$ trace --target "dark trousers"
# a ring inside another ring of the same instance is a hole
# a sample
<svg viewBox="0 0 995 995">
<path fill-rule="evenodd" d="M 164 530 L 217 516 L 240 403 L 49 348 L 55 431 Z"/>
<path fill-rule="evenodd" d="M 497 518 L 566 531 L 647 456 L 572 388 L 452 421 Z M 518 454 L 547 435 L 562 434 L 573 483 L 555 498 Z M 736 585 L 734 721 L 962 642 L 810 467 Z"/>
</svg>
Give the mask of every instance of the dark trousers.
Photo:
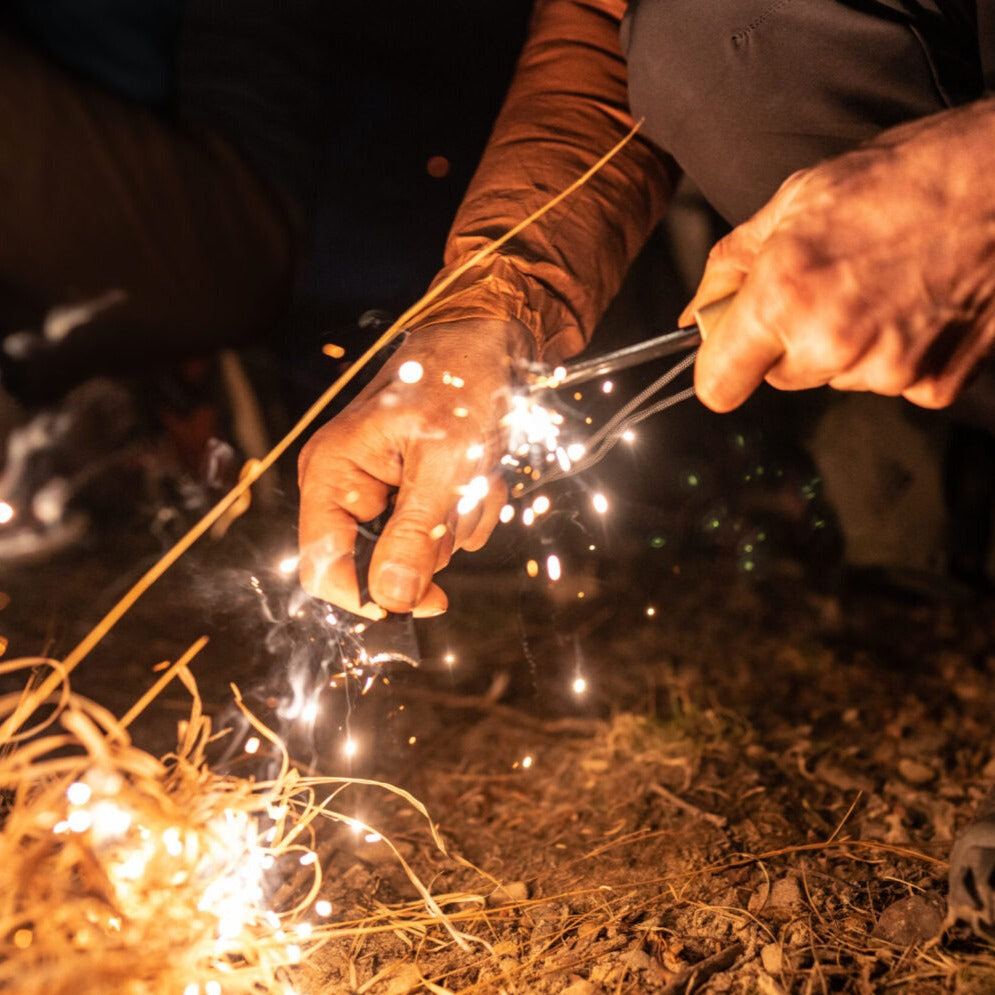
<svg viewBox="0 0 995 995">
<path fill-rule="evenodd" d="M 214 135 L 185 127 L 63 71 L 17 38 L 0 31 L 0 385 L 28 402 L 48 401 L 94 373 L 137 373 L 155 364 L 206 353 L 219 346 L 239 343 L 268 327 L 287 303 L 292 276 L 295 237 L 289 211 L 227 142 Z"/>
<path fill-rule="evenodd" d="M 674 158 L 715 208 L 732 224 L 742 222 L 764 204 L 791 173 L 851 148 L 887 127 L 975 99 L 983 92 L 974 0 L 634 0 L 623 26 L 622 41 L 628 62 L 630 100 L 635 116 L 644 118 L 643 133 Z"/>
</svg>

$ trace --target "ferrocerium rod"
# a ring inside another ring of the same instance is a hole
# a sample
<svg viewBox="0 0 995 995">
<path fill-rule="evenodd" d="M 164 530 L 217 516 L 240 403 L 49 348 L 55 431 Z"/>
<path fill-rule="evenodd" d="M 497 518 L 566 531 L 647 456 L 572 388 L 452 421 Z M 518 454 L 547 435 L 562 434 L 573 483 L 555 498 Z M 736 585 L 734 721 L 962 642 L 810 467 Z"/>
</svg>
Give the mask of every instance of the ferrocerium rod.
<svg viewBox="0 0 995 995">
<path fill-rule="evenodd" d="M 566 375 L 556 377 L 556 386 L 563 387 L 586 382 L 598 377 L 673 354 L 695 348 L 700 344 L 701 336 L 698 326 L 693 325 L 586 360 L 565 364 Z"/>
</svg>

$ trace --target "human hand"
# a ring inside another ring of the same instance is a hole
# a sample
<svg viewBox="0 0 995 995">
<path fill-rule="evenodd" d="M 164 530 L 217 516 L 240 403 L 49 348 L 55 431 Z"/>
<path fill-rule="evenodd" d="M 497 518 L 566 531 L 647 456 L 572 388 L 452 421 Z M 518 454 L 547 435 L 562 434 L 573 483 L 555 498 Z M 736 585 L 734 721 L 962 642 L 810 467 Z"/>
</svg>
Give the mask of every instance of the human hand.
<svg viewBox="0 0 995 995">
<path fill-rule="evenodd" d="M 301 581 L 307 592 L 369 618 L 383 617 L 384 611 L 413 613 L 420 617 L 440 614 L 447 606 L 446 595 L 430 578 L 447 564 L 455 548 L 479 549 L 491 534 L 507 494 L 498 466 L 504 451 L 500 422 L 507 409 L 513 358 L 531 355 L 531 336 L 518 322 L 476 319 L 425 327 L 412 333 L 357 398 L 310 438 L 299 461 Z M 374 550 L 369 569 L 369 591 L 374 603 L 361 604 L 353 556 L 358 522 L 369 521 L 386 510 L 395 489 L 397 502 Z M 477 501 L 465 495 L 473 480 Z M 420 366 L 421 377 L 410 381 Z"/>
<path fill-rule="evenodd" d="M 888 130 L 867 145 L 790 177 L 765 207 L 714 246 L 697 292 L 681 318 L 688 324 L 697 309 L 729 294 L 737 294 L 701 346 L 696 363 L 696 389 L 701 400 L 715 411 L 728 411 L 740 405 L 764 379 L 779 389 L 800 389 L 827 384 L 838 389 L 901 395 L 924 408 L 949 405 L 995 340 L 995 101 L 987 100 Z"/>
</svg>

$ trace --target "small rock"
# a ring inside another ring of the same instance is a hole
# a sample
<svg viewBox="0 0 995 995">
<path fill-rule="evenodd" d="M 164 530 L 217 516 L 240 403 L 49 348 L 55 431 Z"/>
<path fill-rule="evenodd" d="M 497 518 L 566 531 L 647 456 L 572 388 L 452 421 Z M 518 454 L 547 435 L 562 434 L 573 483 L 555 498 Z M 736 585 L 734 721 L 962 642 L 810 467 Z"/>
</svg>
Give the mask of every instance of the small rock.
<svg viewBox="0 0 995 995">
<path fill-rule="evenodd" d="M 943 922 L 943 916 L 940 910 L 924 896 L 914 895 L 895 902 L 883 911 L 872 933 L 874 937 L 896 945 L 905 947 L 930 939 L 938 934 Z"/>
<path fill-rule="evenodd" d="M 901 758 L 898 763 L 898 771 L 905 780 L 914 785 L 923 785 L 934 779 L 935 773 L 932 768 L 925 764 L 909 758 Z"/>
<path fill-rule="evenodd" d="M 422 973 L 411 963 L 401 965 L 390 978 L 384 991 L 384 995 L 405 995 L 422 989 L 423 982 Z"/>
<path fill-rule="evenodd" d="M 775 980 L 768 975 L 764 974 L 759 974 L 756 979 L 756 990 L 759 995 L 785 995 L 784 990 Z"/>
<path fill-rule="evenodd" d="M 650 969 L 654 963 L 650 955 L 641 949 L 636 948 L 628 951 L 620 957 L 620 961 L 633 971 L 645 971 Z"/>
<path fill-rule="evenodd" d="M 582 979 L 578 979 L 563 990 L 562 995 L 601 995 L 603 989 L 599 986 L 587 980 Z"/>
<path fill-rule="evenodd" d="M 765 971 L 771 975 L 777 975 L 783 972 L 783 958 L 781 948 L 778 943 L 768 943 L 761 950 L 761 961 Z"/>
<path fill-rule="evenodd" d="M 516 881 L 500 886 L 487 897 L 487 907 L 498 907 L 527 901 L 529 897 L 528 887 L 523 881 Z"/>
<path fill-rule="evenodd" d="M 804 899 L 797 878 L 789 875 L 773 882 L 768 899 L 764 906 L 764 910 L 775 909 L 792 909 L 804 906 Z"/>
</svg>

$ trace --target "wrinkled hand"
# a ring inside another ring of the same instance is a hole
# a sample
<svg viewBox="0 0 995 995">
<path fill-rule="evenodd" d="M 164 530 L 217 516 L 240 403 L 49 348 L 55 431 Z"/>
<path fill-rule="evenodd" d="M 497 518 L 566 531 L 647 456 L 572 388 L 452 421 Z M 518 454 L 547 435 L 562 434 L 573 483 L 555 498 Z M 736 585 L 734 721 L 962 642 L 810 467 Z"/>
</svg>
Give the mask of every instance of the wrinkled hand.
<svg viewBox="0 0 995 995">
<path fill-rule="evenodd" d="M 447 597 L 431 579 L 457 548 L 477 549 L 489 538 L 506 497 L 506 488 L 497 467 L 504 452 L 499 422 L 506 411 L 512 376 L 511 357 L 531 355 L 531 337 L 514 321 L 474 320 L 431 326 L 412 332 L 365 390 L 308 441 L 299 459 L 301 580 L 306 591 L 356 613 L 377 619 L 386 611 L 432 616 L 446 609 Z M 353 556 L 358 524 L 384 512 L 395 489 L 397 501 L 373 553 L 369 571 L 369 588 L 374 604 L 361 605 Z M 404 364 L 418 364 L 422 372 L 417 382 L 404 382 L 399 374 Z M 471 481 L 476 481 L 476 498 L 464 498 Z"/>
<path fill-rule="evenodd" d="M 744 401 L 763 379 L 780 389 L 798 389 L 828 384 L 835 388 L 902 396 L 926 408 L 951 404 L 967 377 L 995 342 L 995 101 L 988 100 L 891 129 L 867 145 L 790 177 L 767 205 L 713 248 L 697 293 L 682 317 L 688 324 L 697 308 L 734 292 L 738 294 L 701 347 L 696 364 L 696 386 L 702 402 L 717 411 L 729 411 Z"/>
</svg>

